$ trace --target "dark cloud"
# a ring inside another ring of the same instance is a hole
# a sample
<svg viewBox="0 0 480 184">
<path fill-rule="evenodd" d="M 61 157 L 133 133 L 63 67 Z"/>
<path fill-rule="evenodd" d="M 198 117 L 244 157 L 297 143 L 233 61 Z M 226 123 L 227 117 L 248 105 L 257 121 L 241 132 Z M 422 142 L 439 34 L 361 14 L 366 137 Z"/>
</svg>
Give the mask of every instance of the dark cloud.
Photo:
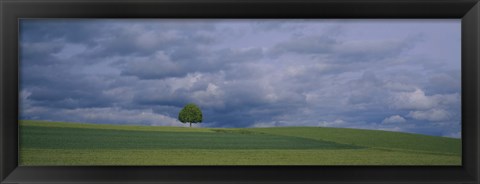
<svg viewBox="0 0 480 184">
<path fill-rule="evenodd" d="M 423 37 L 421 35 L 409 36 L 405 38 L 393 38 L 389 40 L 344 40 L 339 38 L 337 34 L 331 34 L 325 35 L 321 35 L 307 35 L 293 38 L 287 41 L 281 42 L 274 46 L 270 53 L 273 57 L 278 57 L 283 54 L 291 54 L 291 53 L 303 55 L 310 55 L 314 58 L 325 58 L 325 62 L 359 63 L 366 62 L 371 63 L 393 58 L 405 53 L 403 52 L 414 47 L 416 43 L 422 41 Z"/>
<path fill-rule="evenodd" d="M 112 106 L 116 99 L 108 96 L 101 92 L 106 89 L 105 82 L 100 78 L 93 78 L 82 75 L 77 75 L 63 71 L 56 71 L 56 75 L 48 72 L 54 72 L 51 70 L 43 71 L 39 69 L 36 70 L 28 70 L 22 71 L 21 79 L 22 83 L 21 89 L 29 91 L 31 94 L 28 98 L 34 104 L 39 106 L 57 108 L 78 108 L 101 107 L 105 107 Z"/>
<path fill-rule="evenodd" d="M 20 22 L 20 40 L 23 42 L 30 42 L 37 43 L 35 42 L 54 41 L 61 40 L 70 43 L 78 43 L 95 45 L 94 44 L 96 40 L 91 38 L 98 36 L 103 36 L 108 33 L 100 31 L 107 26 L 103 21 L 97 20 L 77 20 L 73 21 L 68 19 L 61 20 L 63 19 L 54 20 L 46 19 L 37 19 L 33 20 L 25 19 Z"/>
<path fill-rule="evenodd" d="M 184 77 L 188 74 L 197 72 L 206 73 L 213 73 L 221 71 L 226 71 L 228 75 L 235 75 L 235 71 L 239 68 L 244 67 L 246 63 L 251 63 L 261 60 L 263 56 L 261 49 L 225 49 L 216 51 L 212 51 L 207 49 L 203 49 L 196 47 L 191 46 L 184 48 L 180 48 L 176 51 L 170 53 L 166 53 L 162 51 L 157 52 L 149 57 L 141 57 L 133 58 L 129 61 L 121 61 L 125 64 L 121 67 L 122 73 L 120 74 L 127 76 L 135 76 L 141 79 L 161 79 L 171 77 Z"/>
<path fill-rule="evenodd" d="M 325 54 L 330 53 L 334 50 L 334 46 L 338 44 L 338 40 L 327 35 L 316 36 L 312 36 L 308 35 L 310 36 L 306 36 L 298 38 L 294 38 L 288 41 L 277 44 L 273 49 L 271 54 L 276 56 L 290 52 L 300 54 Z"/>
</svg>

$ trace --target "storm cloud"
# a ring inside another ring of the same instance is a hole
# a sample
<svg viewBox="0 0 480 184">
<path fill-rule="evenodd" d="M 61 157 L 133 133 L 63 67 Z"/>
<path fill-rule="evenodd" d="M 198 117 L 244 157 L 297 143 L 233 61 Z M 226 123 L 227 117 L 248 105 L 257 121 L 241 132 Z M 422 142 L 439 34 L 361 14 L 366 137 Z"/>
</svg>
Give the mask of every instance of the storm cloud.
<svg viewBox="0 0 480 184">
<path fill-rule="evenodd" d="M 183 126 L 176 118 L 181 108 L 188 103 L 196 103 L 204 112 L 204 122 L 198 126 L 213 127 L 320 126 L 358 128 L 408 132 L 441 136 L 460 137 L 461 124 L 460 99 L 461 84 L 460 57 L 460 20 L 272 20 L 160 19 L 138 20 L 124 19 L 73 20 L 57 19 L 25 19 L 20 21 L 20 119 L 27 119 L 97 123 Z"/>
</svg>

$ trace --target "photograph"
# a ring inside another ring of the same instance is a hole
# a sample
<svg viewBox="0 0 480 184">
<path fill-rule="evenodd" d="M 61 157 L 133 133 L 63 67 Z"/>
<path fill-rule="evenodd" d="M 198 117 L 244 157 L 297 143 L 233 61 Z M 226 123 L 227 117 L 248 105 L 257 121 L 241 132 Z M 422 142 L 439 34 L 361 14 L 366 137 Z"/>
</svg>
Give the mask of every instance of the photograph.
<svg viewBox="0 0 480 184">
<path fill-rule="evenodd" d="M 18 25 L 18 166 L 363 166 L 462 166 L 462 19 L 200 19 L 154 18 L 150 19 L 42 18 L 21 18 Z"/>
</svg>

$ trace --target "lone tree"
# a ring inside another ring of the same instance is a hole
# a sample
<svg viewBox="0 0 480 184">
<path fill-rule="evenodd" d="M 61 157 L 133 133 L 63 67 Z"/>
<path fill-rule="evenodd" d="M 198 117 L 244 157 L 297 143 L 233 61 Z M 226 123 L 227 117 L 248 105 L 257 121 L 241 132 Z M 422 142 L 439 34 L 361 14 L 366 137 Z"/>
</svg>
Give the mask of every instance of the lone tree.
<svg viewBox="0 0 480 184">
<path fill-rule="evenodd" d="M 189 103 L 191 104 L 187 104 L 179 113 L 178 118 L 182 123 L 190 123 L 190 128 L 192 124 L 193 123 L 201 123 L 202 121 L 202 113 L 199 107 L 196 105 L 192 103 Z"/>
</svg>

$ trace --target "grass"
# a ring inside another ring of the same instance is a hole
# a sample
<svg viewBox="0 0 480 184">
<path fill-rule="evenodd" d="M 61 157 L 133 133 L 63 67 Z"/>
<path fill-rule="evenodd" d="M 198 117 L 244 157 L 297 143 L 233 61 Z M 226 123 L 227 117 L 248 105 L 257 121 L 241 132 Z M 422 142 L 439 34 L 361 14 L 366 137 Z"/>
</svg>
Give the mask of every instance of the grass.
<svg viewBox="0 0 480 184">
<path fill-rule="evenodd" d="M 438 154 L 461 155 L 461 140 L 453 138 L 432 136 L 406 133 L 383 131 L 340 128 L 312 127 L 290 127 L 288 128 L 253 128 L 247 130 L 251 131 L 275 135 L 294 136 L 318 140 L 333 141 L 340 143 L 380 149 L 420 152 L 429 152 Z"/>
<path fill-rule="evenodd" d="M 217 149 L 213 150 L 207 149 L 171 149 L 165 150 L 161 149 L 155 150 L 101 149 L 89 150 L 53 149 L 23 149 L 20 157 L 22 165 L 459 165 L 459 158 L 455 156 L 423 154 L 404 152 L 395 152 L 383 150 L 369 149 L 337 150 L 275 150 L 271 149 L 261 150 L 231 150 Z"/>
<path fill-rule="evenodd" d="M 23 126 L 21 132 L 22 136 L 21 145 L 28 148 L 67 149 L 166 149 L 353 149 L 362 147 L 326 141 L 315 140 L 298 137 L 292 137 L 264 134 L 219 133 L 213 132 L 209 133 L 205 132 L 166 132 L 144 131 L 111 130 L 107 129 L 43 127 L 31 126 Z"/>
<path fill-rule="evenodd" d="M 203 128 L 103 125 L 57 122 L 29 121 L 20 121 L 20 165 L 461 165 L 461 141 L 458 139 L 392 132 L 335 128 L 301 127 L 259 128 Z"/>
</svg>

